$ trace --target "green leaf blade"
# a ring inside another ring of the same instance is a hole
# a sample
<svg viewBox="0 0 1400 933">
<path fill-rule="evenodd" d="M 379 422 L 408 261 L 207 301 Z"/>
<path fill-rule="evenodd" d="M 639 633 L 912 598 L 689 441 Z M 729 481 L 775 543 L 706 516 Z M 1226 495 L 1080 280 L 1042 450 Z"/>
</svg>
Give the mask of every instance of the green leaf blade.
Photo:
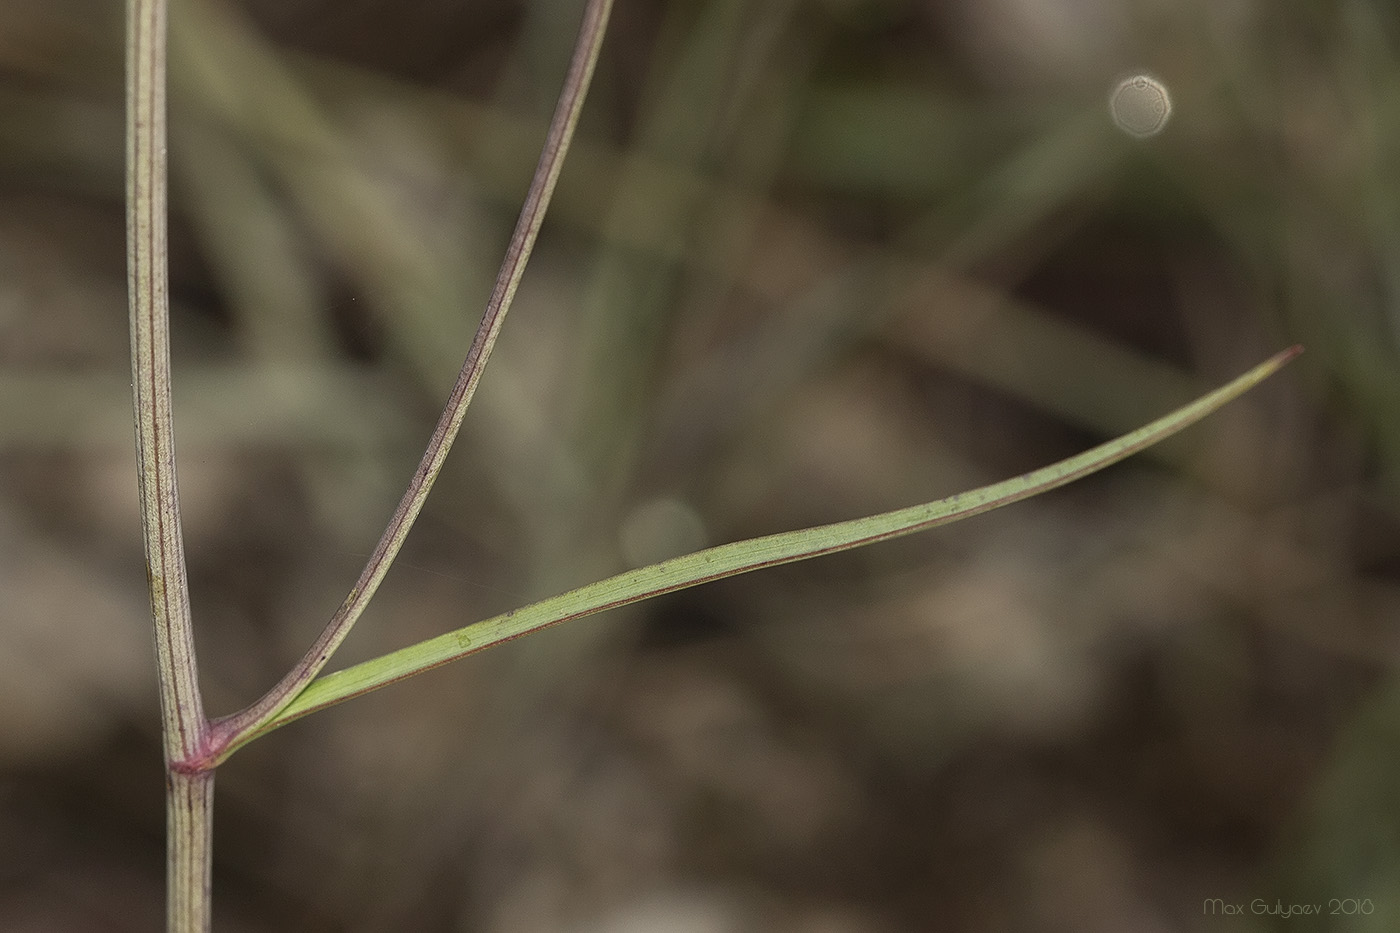
<svg viewBox="0 0 1400 933">
<path fill-rule="evenodd" d="M 1194 424 L 1262 382 L 1303 351 L 1297 345 L 1278 354 L 1220 388 L 1143 427 L 1065 460 L 1011 479 L 927 503 L 857 519 L 721 545 L 610 577 L 319 678 L 254 736 L 320 710 L 540 629 L 730 576 L 872 544 L 968 518 L 1052 490 L 1107 467 Z"/>
</svg>

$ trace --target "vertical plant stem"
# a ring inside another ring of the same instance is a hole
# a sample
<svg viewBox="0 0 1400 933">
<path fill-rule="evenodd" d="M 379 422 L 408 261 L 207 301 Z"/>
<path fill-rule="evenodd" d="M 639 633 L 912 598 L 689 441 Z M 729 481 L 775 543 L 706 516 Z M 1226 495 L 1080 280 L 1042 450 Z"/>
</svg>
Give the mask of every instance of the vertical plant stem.
<svg viewBox="0 0 1400 933">
<path fill-rule="evenodd" d="M 203 748 L 207 725 L 198 688 L 176 480 L 169 342 L 166 210 L 165 0 L 129 0 L 128 229 L 129 294 L 139 487 L 161 692 L 166 755 L 171 764 L 194 760 Z"/>
<path fill-rule="evenodd" d="M 214 786 L 214 770 L 195 773 L 167 772 L 167 929 L 173 933 L 192 933 L 209 930 L 211 921 L 212 841 L 212 810 Z"/>
<path fill-rule="evenodd" d="M 455 384 L 421 460 L 392 518 L 353 588 L 303 658 L 275 687 L 247 709 L 214 722 L 207 763 L 213 765 L 222 749 L 233 746 L 268 722 L 316 677 L 357 621 L 382 581 L 417 518 L 452 445 L 483 372 L 523 274 L 564 161 L 590 83 L 608 21 L 612 0 L 588 0 L 572 59 L 534 175 L 485 312 Z"/>
<path fill-rule="evenodd" d="M 212 841 L 212 773 L 193 773 L 207 744 L 209 728 L 200 697 L 188 593 L 176 481 L 168 319 L 166 117 L 166 0 L 127 0 L 127 233 L 131 348 L 139 487 L 158 673 L 167 779 L 168 929 L 181 933 L 210 929 L 209 896 Z"/>
</svg>

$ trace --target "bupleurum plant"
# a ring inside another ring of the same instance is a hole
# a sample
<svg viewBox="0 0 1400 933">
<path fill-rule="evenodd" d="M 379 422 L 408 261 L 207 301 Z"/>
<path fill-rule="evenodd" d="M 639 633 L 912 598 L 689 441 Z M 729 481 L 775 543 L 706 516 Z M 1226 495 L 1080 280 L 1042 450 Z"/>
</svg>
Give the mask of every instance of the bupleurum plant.
<svg viewBox="0 0 1400 933">
<path fill-rule="evenodd" d="M 156 647 L 167 775 L 168 927 L 171 931 L 205 931 L 211 924 L 212 806 L 215 770 L 243 745 L 293 720 L 539 629 L 733 575 L 868 545 L 960 520 L 1052 490 L 1115 463 L 1198 421 L 1271 375 L 1299 352 L 1297 347 L 1278 354 L 1208 395 L 1129 434 L 1032 473 L 935 501 L 858 519 L 727 544 L 635 569 L 477 623 L 331 674 L 322 672 L 369 603 L 401 548 L 443 465 L 480 380 L 527 263 L 572 137 L 606 29 L 612 0 L 589 0 L 564 85 L 527 195 L 484 315 L 419 466 L 358 580 L 307 652 L 266 695 L 235 714 L 210 719 L 201 700 L 182 541 L 173 426 L 166 240 L 166 0 L 127 0 L 127 173 L 130 327 L 140 495 Z M 1113 115 L 1139 136 L 1160 129 L 1168 114 L 1165 98 L 1138 101 L 1152 86 L 1128 82 L 1112 97 Z"/>
</svg>

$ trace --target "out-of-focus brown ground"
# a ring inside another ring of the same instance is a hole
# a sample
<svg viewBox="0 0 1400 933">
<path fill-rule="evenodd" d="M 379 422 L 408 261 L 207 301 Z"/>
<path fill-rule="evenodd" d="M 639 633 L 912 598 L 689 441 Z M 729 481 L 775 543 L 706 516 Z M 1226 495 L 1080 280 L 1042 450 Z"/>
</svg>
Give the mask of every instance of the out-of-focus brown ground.
<svg viewBox="0 0 1400 933">
<path fill-rule="evenodd" d="M 218 772 L 216 922 L 219 931 L 953 931 L 1394 930 L 1400 922 L 1400 701 L 1397 696 L 1400 254 L 1400 25 L 1386 3 L 782 2 L 619 2 L 594 91 L 541 244 L 454 455 L 399 563 L 343 654 L 355 662 L 631 566 L 716 543 L 920 502 L 1036 467 L 1147 421 L 1297 340 L 1309 351 L 1283 375 L 1163 449 L 1054 495 L 912 539 L 712 585 L 531 637 L 296 724 L 244 750 Z M 355 579 L 419 454 L 484 303 L 568 55 L 579 4 L 172 0 L 172 287 L 181 490 L 206 704 L 217 715 L 250 702 L 296 658 Z M 104 0 L 0 0 L 0 930 L 154 930 L 163 914 L 162 774 L 132 457 L 124 301 L 120 9 Z M 1162 135 L 1133 141 L 1108 120 L 1109 91 L 1132 73 L 1152 73 L 1172 90 L 1176 110 Z M 1274 911 L 1307 903 L 1325 915 L 1281 918 Z"/>
</svg>

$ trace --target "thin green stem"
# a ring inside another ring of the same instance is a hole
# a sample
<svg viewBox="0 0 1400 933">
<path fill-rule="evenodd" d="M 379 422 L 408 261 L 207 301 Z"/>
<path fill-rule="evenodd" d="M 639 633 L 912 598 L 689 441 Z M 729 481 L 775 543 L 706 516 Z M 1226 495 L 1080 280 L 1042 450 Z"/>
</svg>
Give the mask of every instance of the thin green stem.
<svg viewBox="0 0 1400 933">
<path fill-rule="evenodd" d="M 210 929 L 210 876 L 212 845 L 212 774 L 186 774 L 189 764 L 205 754 L 209 731 L 200 696 L 184 557 L 176 476 L 169 336 L 167 249 L 166 0 L 129 0 L 127 7 L 127 232 L 131 347 L 139 490 L 153 619 L 167 778 L 168 929 L 177 933 L 194 933 Z"/>
<path fill-rule="evenodd" d="M 210 751 L 200 766 L 211 767 L 220 759 L 219 750 L 238 744 L 273 718 L 319 674 L 359 618 L 382 581 L 417 518 L 457 434 L 515 294 L 542 223 L 588 90 L 613 0 L 588 0 L 574 53 L 535 173 L 478 331 L 425 452 L 395 512 L 354 587 L 303 658 L 273 689 L 245 710 L 215 722 Z"/>
<path fill-rule="evenodd" d="M 193 774 L 171 771 L 167 777 L 167 926 L 170 933 L 192 933 L 209 930 L 211 922 L 212 840 L 212 810 L 215 773 L 211 770 Z"/>
<path fill-rule="evenodd" d="M 1188 427 L 1265 380 L 1302 351 L 1295 346 L 1272 357 L 1226 385 L 1145 426 L 1075 456 L 1018 477 L 936 501 L 863 518 L 727 544 L 627 572 L 451 632 L 318 679 L 264 725 L 221 750 L 220 761 L 252 738 L 299 718 L 540 629 L 718 579 L 868 545 L 944 525 L 1014 503 L 1067 484 L 1124 459 Z"/>
<path fill-rule="evenodd" d="M 167 761 L 178 763 L 196 757 L 203 747 L 207 728 L 198 687 L 176 479 L 169 332 L 166 211 L 165 0 L 130 0 L 128 7 L 128 263 L 132 364 L 139 488 L 155 634 Z"/>
</svg>

